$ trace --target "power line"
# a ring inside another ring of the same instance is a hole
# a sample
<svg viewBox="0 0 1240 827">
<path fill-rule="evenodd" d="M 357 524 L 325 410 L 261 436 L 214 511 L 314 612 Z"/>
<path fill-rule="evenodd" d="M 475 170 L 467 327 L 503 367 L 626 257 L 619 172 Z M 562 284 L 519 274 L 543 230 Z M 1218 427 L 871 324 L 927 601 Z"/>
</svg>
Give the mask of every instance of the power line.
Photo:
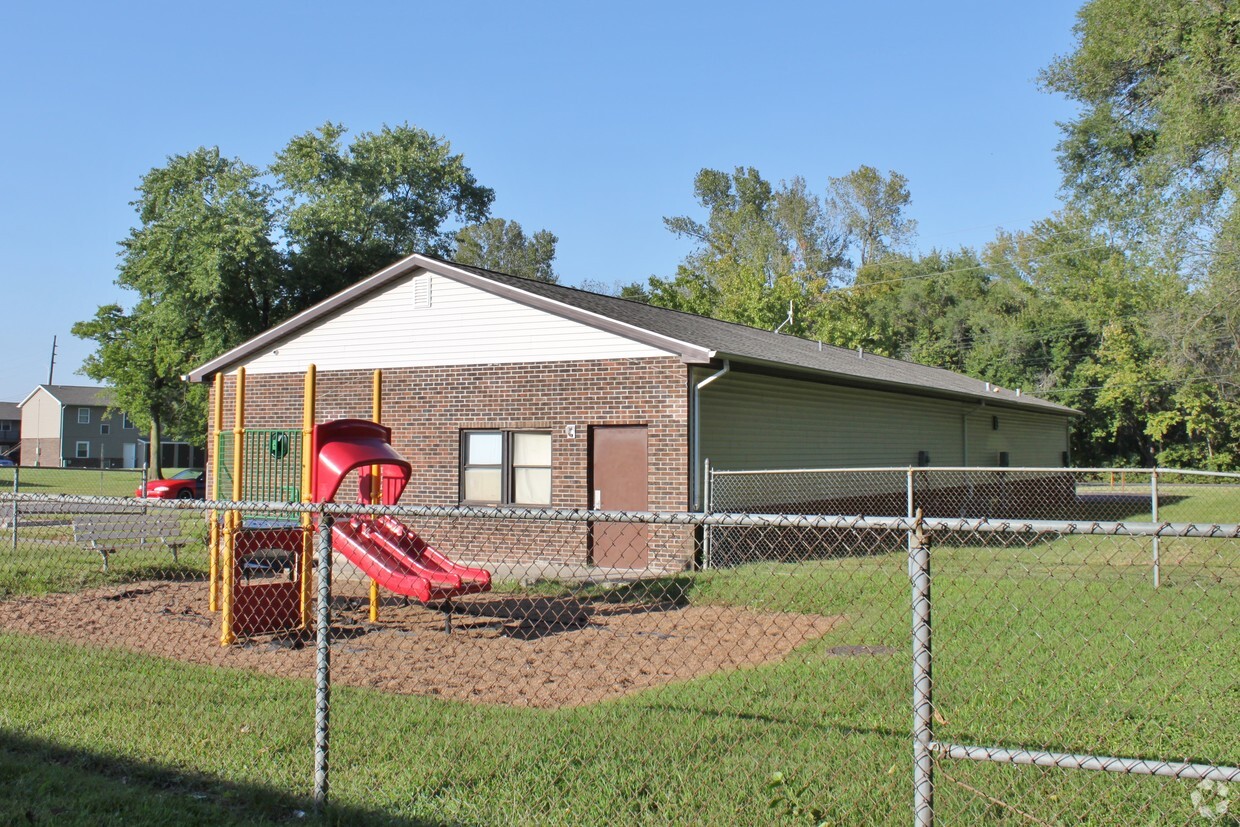
<svg viewBox="0 0 1240 827">
<path fill-rule="evenodd" d="M 1101 385 L 1072 388 L 1062 388 L 1032 391 L 1035 396 L 1042 396 L 1053 394 L 1071 393 L 1094 390 L 1099 390 L 1122 387 L 1158 386 L 1175 384 L 1186 385 L 1196 381 L 1212 379 L 1225 379 L 1234 375 L 1229 373 L 1163 380 L 1153 380 L 1142 382 L 1114 383 Z M 1236 384 L 1226 382 L 1223 384 Z"/>
<path fill-rule="evenodd" d="M 924 273 L 895 278 L 850 285 L 832 289 L 828 291 L 827 295 L 858 289 L 917 280 L 925 280 L 974 271 L 994 269 L 990 265 L 979 264 L 950 270 Z M 1057 256 L 1083 252 L 1112 246 L 1109 242 L 1068 250 L 1057 251 L 1039 256 L 1023 259 L 1021 263 L 1029 263 L 1043 260 Z"/>
</svg>

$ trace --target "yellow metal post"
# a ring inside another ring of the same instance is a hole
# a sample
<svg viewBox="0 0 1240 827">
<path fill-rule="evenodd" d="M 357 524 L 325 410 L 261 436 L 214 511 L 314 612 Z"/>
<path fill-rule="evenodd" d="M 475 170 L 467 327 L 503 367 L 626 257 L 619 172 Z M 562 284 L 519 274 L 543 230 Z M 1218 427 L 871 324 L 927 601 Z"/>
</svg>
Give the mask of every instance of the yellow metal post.
<svg viewBox="0 0 1240 827">
<path fill-rule="evenodd" d="M 240 510 L 230 509 L 226 515 L 224 551 L 222 562 L 222 614 L 221 645 L 227 646 L 234 642 L 236 637 L 233 627 L 234 619 L 235 554 L 237 535 L 242 523 Z M 244 443 L 245 367 L 237 369 L 235 389 L 235 402 L 234 427 L 232 500 L 236 502 L 243 500 Z"/>
<path fill-rule="evenodd" d="M 381 424 L 382 416 L 382 371 L 377 369 L 373 371 L 372 392 L 372 417 L 374 422 Z M 371 484 L 370 499 L 372 504 L 377 504 L 381 502 L 381 466 L 371 466 Z M 379 613 L 379 585 L 373 578 L 370 582 L 369 597 L 370 609 L 369 616 L 370 622 L 377 622 Z"/>
<path fill-rule="evenodd" d="M 309 364 L 305 377 L 303 408 L 302 439 L 301 500 L 305 504 L 312 501 L 313 493 L 311 489 L 314 458 L 312 454 L 312 440 L 316 414 L 315 409 L 317 386 L 316 365 Z M 300 592 L 301 624 L 302 630 L 309 630 L 312 618 L 312 591 L 313 553 L 315 542 L 315 535 L 312 529 L 312 519 L 310 513 L 304 513 L 301 518 L 303 533 L 300 573 Z"/>
<path fill-rule="evenodd" d="M 222 373 L 217 373 L 214 382 L 214 409 L 212 434 L 215 441 L 212 452 L 213 463 L 211 499 L 219 501 L 219 482 L 220 472 L 223 466 L 219 452 L 222 443 L 219 437 L 223 426 L 223 409 L 224 377 Z M 209 571 L 209 610 L 214 612 L 219 610 L 219 580 L 220 576 L 219 563 L 221 534 L 219 521 L 220 515 L 218 510 L 213 509 L 210 514 Z"/>
</svg>

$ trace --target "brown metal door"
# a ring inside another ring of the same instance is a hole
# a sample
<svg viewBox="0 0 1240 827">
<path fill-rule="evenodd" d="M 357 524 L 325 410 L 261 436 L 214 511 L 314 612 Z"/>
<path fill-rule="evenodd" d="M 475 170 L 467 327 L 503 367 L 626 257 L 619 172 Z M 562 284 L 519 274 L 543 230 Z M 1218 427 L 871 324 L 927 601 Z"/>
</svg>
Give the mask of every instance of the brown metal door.
<svg viewBox="0 0 1240 827">
<path fill-rule="evenodd" d="M 644 511 L 649 509 L 648 487 L 647 430 L 645 426 L 593 426 L 591 433 L 591 455 L 592 507 L 600 510 Z M 646 525 L 631 523 L 600 523 L 591 523 L 591 561 L 598 566 L 624 568 L 645 568 L 648 563 L 648 534 Z"/>
</svg>

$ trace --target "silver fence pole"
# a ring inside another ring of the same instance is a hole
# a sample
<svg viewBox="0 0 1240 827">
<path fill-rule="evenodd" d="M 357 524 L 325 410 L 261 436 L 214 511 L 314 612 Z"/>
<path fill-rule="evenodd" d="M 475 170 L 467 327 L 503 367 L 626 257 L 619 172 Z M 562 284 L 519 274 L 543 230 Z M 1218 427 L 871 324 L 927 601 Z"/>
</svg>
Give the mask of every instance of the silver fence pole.
<svg viewBox="0 0 1240 827">
<path fill-rule="evenodd" d="M 17 552 L 18 534 L 18 511 L 19 509 L 17 497 L 20 487 L 19 479 L 20 473 L 20 467 L 15 465 L 13 471 L 12 492 L 13 496 L 11 522 L 11 543 L 13 552 Z"/>
<path fill-rule="evenodd" d="M 1159 519 L 1158 472 L 1156 468 L 1151 471 L 1151 513 L 1152 523 L 1158 524 Z M 1153 571 L 1153 584 L 1156 589 L 1160 587 L 1160 539 L 1156 534 L 1152 539 Z"/>
<path fill-rule="evenodd" d="M 931 575 L 929 547 L 922 525 L 922 512 L 918 508 L 910 536 L 910 568 L 912 584 L 913 693 L 914 801 L 914 824 L 918 827 L 932 827 L 934 820 L 933 794 L 934 790 L 932 745 L 933 737 L 933 716 L 931 625 Z"/>
<path fill-rule="evenodd" d="M 704 459 L 703 481 L 703 496 L 702 509 L 704 513 L 710 513 L 712 509 L 713 487 L 712 471 L 710 459 Z M 708 569 L 712 568 L 711 551 L 711 537 L 714 530 L 709 526 L 703 526 L 703 568 Z"/>
<path fill-rule="evenodd" d="M 332 542 L 331 538 L 333 519 L 329 514 L 320 514 L 317 542 L 318 566 L 317 574 L 316 641 L 315 733 L 314 802 L 319 810 L 326 806 L 329 792 L 330 688 L 330 620 L 332 557 Z"/>
<path fill-rule="evenodd" d="M 914 519 L 914 469 L 910 466 L 907 470 L 906 487 L 906 515 L 910 521 Z M 914 546 L 914 531 L 910 528 L 908 535 L 908 543 L 907 547 L 910 554 L 912 553 Z M 912 576 L 912 572 L 910 568 L 910 576 Z"/>
</svg>

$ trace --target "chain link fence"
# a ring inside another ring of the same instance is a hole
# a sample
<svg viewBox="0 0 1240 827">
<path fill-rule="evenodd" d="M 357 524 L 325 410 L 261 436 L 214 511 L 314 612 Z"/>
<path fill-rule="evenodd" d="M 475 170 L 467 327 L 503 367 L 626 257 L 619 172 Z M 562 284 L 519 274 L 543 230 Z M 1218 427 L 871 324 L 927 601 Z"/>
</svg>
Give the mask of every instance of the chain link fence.
<svg viewBox="0 0 1240 827">
<path fill-rule="evenodd" d="M 977 823 L 1214 824 L 1240 779 L 1240 692 L 1235 659 L 1240 647 L 1240 502 L 1229 485 L 1196 486 L 1161 497 L 1157 522 L 1135 500 L 1151 478 L 1053 475 L 1047 483 L 942 471 L 909 520 L 904 468 L 822 498 L 875 497 L 903 508 L 877 516 L 772 516 L 758 506 L 708 514 L 216 503 L 6 492 L 0 504 L 0 762 L 9 790 L 0 821 L 94 822 L 107 812 L 160 823 L 274 823 L 308 817 L 323 803 L 340 823 L 539 824 L 834 824 Z M 1122 516 L 935 514 L 936 501 L 959 508 L 971 483 L 973 503 L 1035 488 L 1057 507 L 1098 495 Z M 716 558 L 724 535 L 745 548 L 778 551 Z M 602 549 L 631 567 L 592 566 Z M 1151 581 L 1154 541 L 1159 542 L 1160 583 Z M 1159 490 L 1180 485 L 1160 471 Z M 797 502 L 790 487 L 773 504 Z"/>
</svg>

